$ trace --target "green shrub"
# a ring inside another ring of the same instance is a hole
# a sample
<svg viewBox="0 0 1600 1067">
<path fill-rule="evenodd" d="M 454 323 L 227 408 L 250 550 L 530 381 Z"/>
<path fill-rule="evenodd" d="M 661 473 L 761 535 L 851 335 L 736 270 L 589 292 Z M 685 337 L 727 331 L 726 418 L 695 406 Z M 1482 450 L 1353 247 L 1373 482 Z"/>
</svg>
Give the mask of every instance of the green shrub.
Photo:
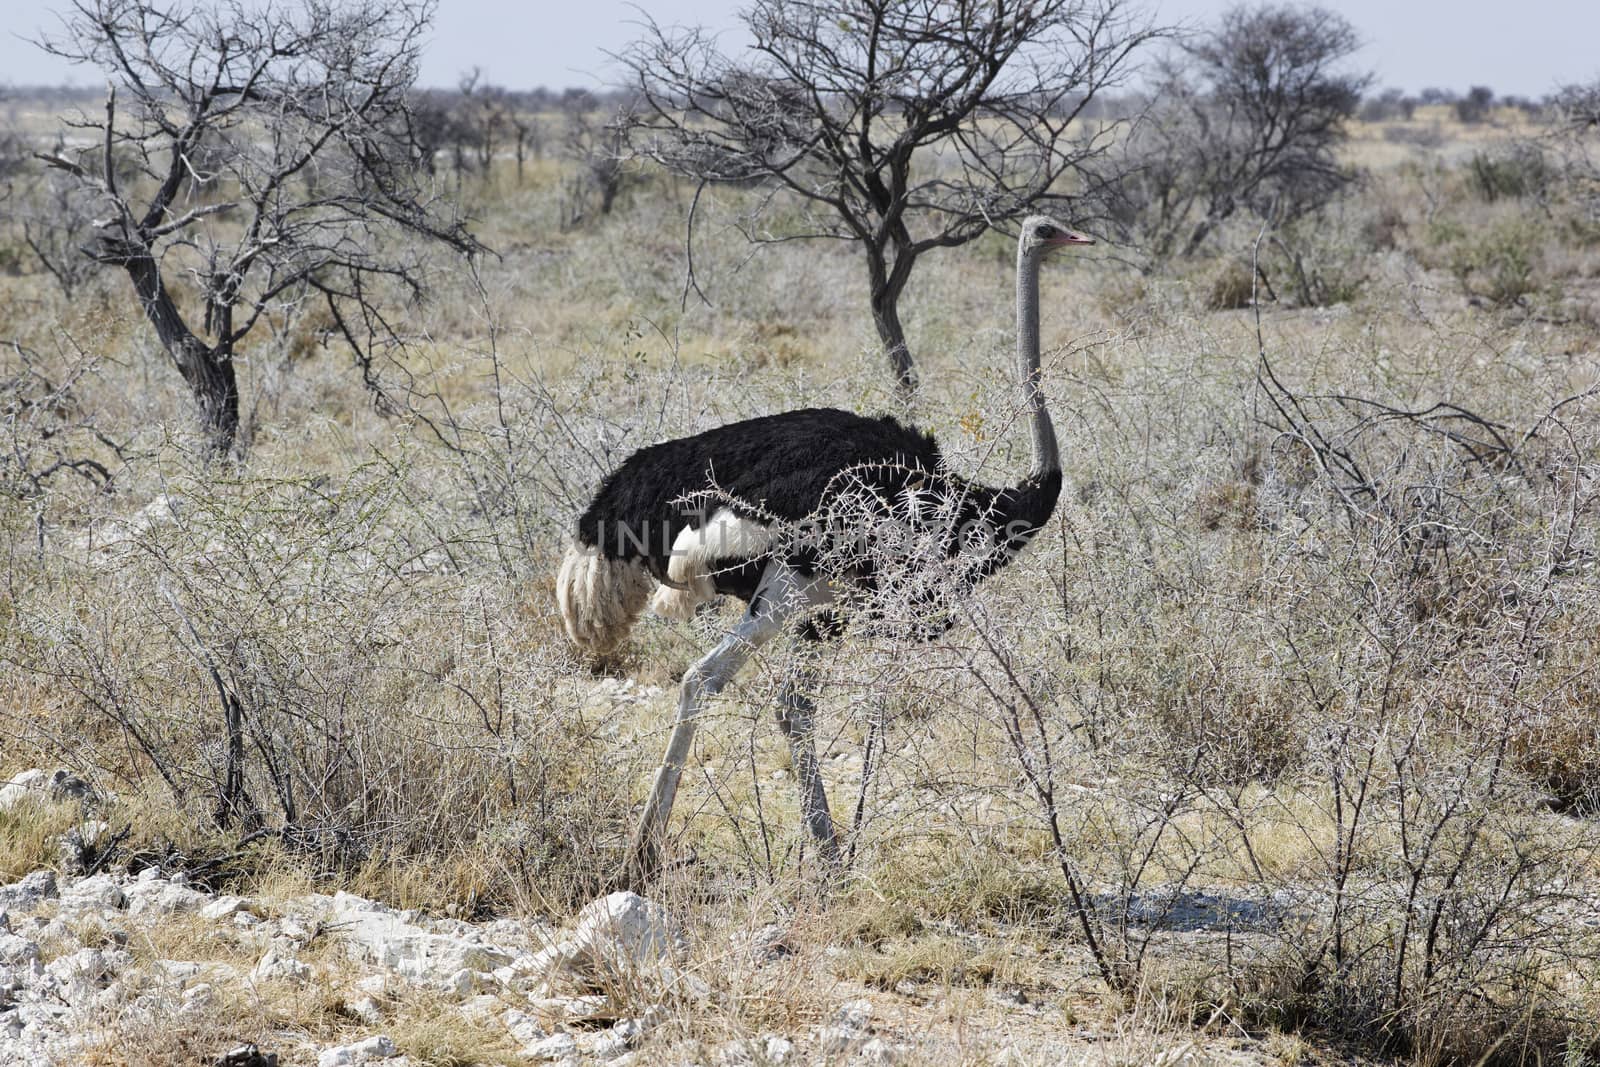
<svg viewBox="0 0 1600 1067">
<path fill-rule="evenodd" d="M 1538 268 L 1541 259 L 1539 229 L 1521 224 L 1518 220 L 1502 219 L 1486 229 L 1466 232 L 1450 251 L 1449 266 L 1465 293 L 1497 307 L 1506 307 L 1519 304 L 1542 288 Z"/>
<path fill-rule="evenodd" d="M 1555 175 L 1541 150 L 1531 145 L 1516 145 L 1506 149 L 1491 152 L 1481 151 L 1474 153 L 1467 165 L 1468 184 L 1473 193 L 1483 201 L 1492 203 L 1502 199 L 1520 199 L 1526 197 L 1542 197 L 1549 189 Z"/>
</svg>

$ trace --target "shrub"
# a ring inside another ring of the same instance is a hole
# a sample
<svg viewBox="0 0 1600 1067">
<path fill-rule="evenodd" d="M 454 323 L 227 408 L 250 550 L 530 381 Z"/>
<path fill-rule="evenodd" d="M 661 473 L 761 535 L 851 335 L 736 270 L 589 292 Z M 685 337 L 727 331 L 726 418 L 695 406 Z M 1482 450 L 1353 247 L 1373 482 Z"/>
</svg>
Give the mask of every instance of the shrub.
<svg viewBox="0 0 1600 1067">
<path fill-rule="evenodd" d="M 503 901 L 518 893 L 591 892 L 606 864 L 596 851 L 627 801 L 572 720 L 580 709 L 554 689 L 548 656 L 515 653 L 517 616 L 489 559 L 477 559 L 485 531 L 465 507 L 438 499 L 436 485 L 420 486 L 407 456 L 386 456 L 356 467 L 343 477 L 214 477 L 201 466 L 166 471 L 166 492 L 134 516 L 100 524 L 53 579 L 93 595 L 63 598 L 44 589 L 17 599 L 12 641 L 26 651 L 31 676 L 52 679 L 71 698 L 63 721 L 17 724 L 23 742 L 48 749 L 70 722 L 73 764 L 111 781 L 159 779 L 184 817 L 244 834 L 262 829 L 320 870 L 354 871 L 396 863 L 446 864 L 468 851 L 479 859 L 459 877 L 437 879 L 439 891 Z"/>
<path fill-rule="evenodd" d="M 1519 199 L 1525 197 L 1544 198 L 1556 177 L 1544 154 L 1536 145 L 1518 144 L 1509 148 L 1492 152 L 1476 151 L 1468 162 L 1469 186 L 1477 197 L 1488 203 L 1503 199 Z"/>
<path fill-rule="evenodd" d="M 1463 290 L 1471 297 L 1501 308 L 1522 304 L 1528 297 L 1540 291 L 1544 282 L 1539 273 L 1542 228 L 1524 218 L 1504 217 L 1484 228 L 1457 231 L 1460 236 L 1450 242 L 1449 267 Z"/>
<path fill-rule="evenodd" d="M 1249 265 L 1231 257 L 1219 261 L 1209 276 L 1204 301 L 1206 307 L 1213 310 L 1226 310 L 1250 307 L 1254 294 L 1254 276 Z"/>
<path fill-rule="evenodd" d="M 1475 124 L 1485 121 L 1494 102 L 1494 92 L 1486 86 L 1472 86 L 1466 96 L 1456 101 L 1454 107 L 1458 121 L 1467 124 Z"/>
<path fill-rule="evenodd" d="M 1359 296 L 1369 277 L 1370 251 L 1363 245 L 1369 231 L 1366 221 L 1358 223 L 1346 214 L 1330 209 L 1291 224 L 1275 234 L 1268 249 L 1273 266 L 1299 306 L 1319 307 L 1351 302 Z"/>
</svg>

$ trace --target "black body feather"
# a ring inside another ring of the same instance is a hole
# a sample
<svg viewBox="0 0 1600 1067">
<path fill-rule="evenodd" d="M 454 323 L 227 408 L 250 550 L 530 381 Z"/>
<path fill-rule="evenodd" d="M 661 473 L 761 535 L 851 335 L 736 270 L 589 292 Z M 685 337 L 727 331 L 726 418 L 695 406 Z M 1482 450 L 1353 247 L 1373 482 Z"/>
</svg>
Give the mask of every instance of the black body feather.
<svg viewBox="0 0 1600 1067">
<path fill-rule="evenodd" d="M 950 533 L 942 554 L 952 557 L 972 544 L 975 533 L 988 542 L 965 577 L 968 583 L 985 577 L 1014 557 L 1052 513 L 1062 484 L 1059 471 L 1006 490 L 968 482 L 945 470 L 935 438 L 888 416 L 873 418 L 838 409 L 813 408 L 745 420 L 638 450 L 605 478 L 577 526 L 577 541 L 611 560 L 642 560 L 657 579 L 664 579 L 673 544 L 684 527 L 700 527 L 717 509 L 725 507 L 756 522 L 797 524 L 812 520 L 843 491 L 864 489 L 878 500 L 881 517 L 917 522 L 919 510 L 911 491 L 941 500 L 937 519 Z M 719 592 L 750 601 L 768 557 L 779 554 L 803 573 L 812 573 L 830 548 L 814 543 L 782 544 L 756 558 L 718 560 L 714 583 Z M 873 585 L 870 565 L 852 567 L 858 580 Z"/>
</svg>

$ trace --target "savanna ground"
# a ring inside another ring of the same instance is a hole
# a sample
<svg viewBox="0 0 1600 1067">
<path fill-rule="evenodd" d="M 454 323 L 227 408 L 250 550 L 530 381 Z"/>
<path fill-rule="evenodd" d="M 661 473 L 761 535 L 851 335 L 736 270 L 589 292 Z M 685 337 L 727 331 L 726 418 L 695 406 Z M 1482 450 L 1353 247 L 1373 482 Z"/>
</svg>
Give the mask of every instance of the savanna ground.
<svg viewBox="0 0 1600 1067">
<path fill-rule="evenodd" d="M 661 1060 L 707 1061 L 728 1038 L 815 1024 L 864 991 L 881 1017 L 924 1037 L 913 1063 L 1600 1062 L 1600 742 L 1595 504 L 1600 366 L 1600 220 L 1512 152 L 1514 122 L 1468 129 L 1424 109 L 1412 123 L 1355 126 L 1347 160 L 1367 172 L 1353 192 L 1276 243 L 1242 217 L 1202 256 L 1146 271 L 1111 244 L 1056 259 L 1042 280 L 1046 388 L 1062 440 L 1068 488 L 1050 525 L 935 643 L 913 647 L 861 633 L 820 651 L 820 738 L 834 814 L 848 834 L 849 872 L 829 885 L 802 840 L 787 755 L 771 713 L 786 647 L 763 652 L 708 715 L 675 813 L 669 870 L 652 892 L 686 927 L 690 968 L 716 995 L 650 1038 Z M 633 448 L 735 419 L 810 404 L 900 412 L 866 309 L 855 251 L 827 243 L 748 246 L 732 224 L 755 192 L 706 193 L 695 226 L 695 270 L 709 304 L 684 288 L 684 219 L 693 188 L 639 172 L 611 212 L 564 228 L 582 191 L 564 162 L 459 180 L 490 257 L 473 273 L 441 257 L 432 301 L 402 309 L 411 348 L 385 368 L 382 412 L 310 308 L 253 337 L 240 368 L 249 453 L 241 465 L 209 459 L 182 388 L 118 273 L 92 275 L 68 297 L 26 252 L 15 214 L 0 233 L 4 491 L 0 496 L 0 778 L 30 766 L 70 767 L 105 798 L 87 817 L 71 804 L 0 815 L 0 883 L 58 861 L 55 837 L 85 817 L 125 830 L 110 864 L 192 866 L 214 885 L 273 899 L 336 886 L 441 915 L 566 917 L 610 884 L 670 723 L 676 678 L 733 618 L 731 607 L 682 626 L 648 618 L 614 659 L 582 663 L 562 638 L 550 581 L 569 525 L 599 477 Z M 994 235 L 919 263 L 904 315 L 924 383 L 913 413 L 962 472 L 1002 484 L 1027 465 L 1011 372 L 1013 245 Z M 206 1033 L 123 1036 L 156 1062 L 291 1032 L 326 1041 L 356 1026 L 327 999 L 303 994 L 236 1004 Z M 506 1062 L 508 1050 L 439 1000 L 408 1006 L 424 1062 Z M 217 826 L 229 700 L 239 709 L 251 812 Z M 787 929 L 792 956 L 758 967 L 737 947 L 770 922 Z M 177 930 L 158 954 L 227 955 L 202 932 Z M 27 172 L 12 178 L 14 205 L 42 195 Z M 1256 251 L 1278 301 L 1251 286 Z M 1295 298 L 1293 254 L 1315 306 Z M 1063 859 L 1086 893 L 1076 907 Z"/>
</svg>

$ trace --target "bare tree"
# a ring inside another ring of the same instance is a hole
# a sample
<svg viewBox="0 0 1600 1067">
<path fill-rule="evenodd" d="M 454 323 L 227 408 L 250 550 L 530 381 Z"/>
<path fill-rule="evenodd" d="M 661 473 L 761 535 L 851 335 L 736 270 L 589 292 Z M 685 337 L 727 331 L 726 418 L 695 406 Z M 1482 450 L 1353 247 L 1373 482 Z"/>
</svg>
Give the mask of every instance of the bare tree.
<svg viewBox="0 0 1600 1067">
<path fill-rule="evenodd" d="M 519 185 L 523 182 L 526 162 L 530 155 L 534 160 L 541 159 L 543 152 L 543 125 L 539 116 L 531 110 L 530 100 L 524 98 L 517 101 L 511 112 L 510 118 L 513 132 L 517 179 Z"/>
<path fill-rule="evenodd" d="M 625 140 L 628 118 L 634 109 L 633 104 L 624 101 L 608 116 L 603 103 L 592 94 L 581 90 L 570 90 L 560 99 L 566 122 L 561 152 L 573 166 L 572 187 L 565 198 L 569 207 L 563 214 L 563 225 L 569 227 L 581 224 L 591 197 L 596 198 L 599 215 L 609 215 L 628 178 Z"/>
<path fill-rule="evenodd" d="M 413 93 L 409 104 L 410 124 L 414 155 L 427 174 L 433 177 L 437 172 L 438 156 L 453 139 L 457 122 L 449 93 L 441 90 L 421 90 Z"/>
<path fill-rule="evenodd" d="M 65 297 L 72 299 L 80 288 L 101 269 L 101 263 L 79 251 L 93 232 L 98 199 L 94 191 L 67 175 L 52 173 L 29 190 L 28 202 L 18 208 L 16 214 L 21 226 L 22 240 L 38 262 L 57 283 Z M 54 153 L 61 154 L 65 144 L 58 140 Z"/>
<path fill-rule="evenodd" d="M 433 5 L 426 0 L 379 4 L 363 0 L 312 0 L 292 8 L 257 8 L 242 1 L 168 6 L 136 0 L 74 0 L 63 37 L 42 42 L 55 55 L 104 68 L 111 81 L 103 116 L 69 121 L 69 128 L 92 135 L 95 147 L 50 153 L 40 158 L 95 192 L 104 205 L 93 256 L 127 271 L 141 306 L 195 397 L 209 441 L 221 454 L 235 449 L 239 424 L 239 397 L 234 359 L 239 343 L 262 321 L 307 300 L 324 304 L 371 388 L 382 398 L 374 364 L 377 349 L 400 339 L 381 302 L 394 291 L 416 300 L 426 292 L 419 241 L 385 241 L 387 234 L 436 241 L 467 255 L 479 247 L 457 216 L 441 208 L 424 183 L 407 98 Z M 203 315 L 199 334 L 171 290 L 176 284 L 191 292 Z M 118 154 L 136 157 L 139 176 L 130 182 L 115 173 Z"/>
<path fill-rule="evenodd" d="M 1600 220 L 1600 77 L 1588 83 L 1565 86 L 1556 94 L 1551 106 L 1552 120 L 1549 138 L 1565 175 L 1570 195 L 1586 208 L 1591 220 Z"/>
<path fill-rule="evenodd" d="M 506 88 L 483 81 L 482 68 L 475 66 L 459 78 L 459 107 L 463 127 L 467 132 L 476 156 L 476 164 L 481 180 L 488 181 L 493 161 L 501 136 L 512 123 L 513 105 Z"/>
<path fill-rule="evenodd" d="M 649 21 L 644 37 L 621 56 L 642 104 L 629 129 L 635 150 L 674 171 L 704 182 L 769 183 L 802 203 L 799 221 L 773 232 L 774 217 L 751 219 L 746 232 L 753 239 L 833 238 L 858 242 L 866 256 L 872 317 L 899 386 L 909 395 L 917 378 L 898 307 L 916 261 L 928 251 L 961 245 L 1052 200 L 1066 200 L 1103 179 L 1093 164 L 1105 157 L 1115 131 L 1111 123 L 1085 121 L 1091 100 L 1129 75 L 1136 49 L 1157 34 L 1122 0 L 1044 0 L 979 5 L 953 0 L 756 0 L 741 16 L 753 40 L 750 59 L 729 59 L 703 30 L 666 29 Z"/>
<path fill-rule="evenodd" d="M 1339 69 L 1361 43 L 1353 27 L 1342 16 L 1320 7 L 1240 7 L 1227 11 L 1214 29 L 1191 41 L 1164 62 L 1155 89 L 1155 105 L 1127 146 L 1139 180 L 1120 184 L 1123 222 L 1153 255 L 1193 254 L 1218 225 L 1245 204 L 1263 213 L 1273 204 L 1281 221 L 1314 211 L 1354 177 L 1334 154 L 1344 135 L 1344 123 L 1359 103 L 1371 76 Z"/>
</svg>

